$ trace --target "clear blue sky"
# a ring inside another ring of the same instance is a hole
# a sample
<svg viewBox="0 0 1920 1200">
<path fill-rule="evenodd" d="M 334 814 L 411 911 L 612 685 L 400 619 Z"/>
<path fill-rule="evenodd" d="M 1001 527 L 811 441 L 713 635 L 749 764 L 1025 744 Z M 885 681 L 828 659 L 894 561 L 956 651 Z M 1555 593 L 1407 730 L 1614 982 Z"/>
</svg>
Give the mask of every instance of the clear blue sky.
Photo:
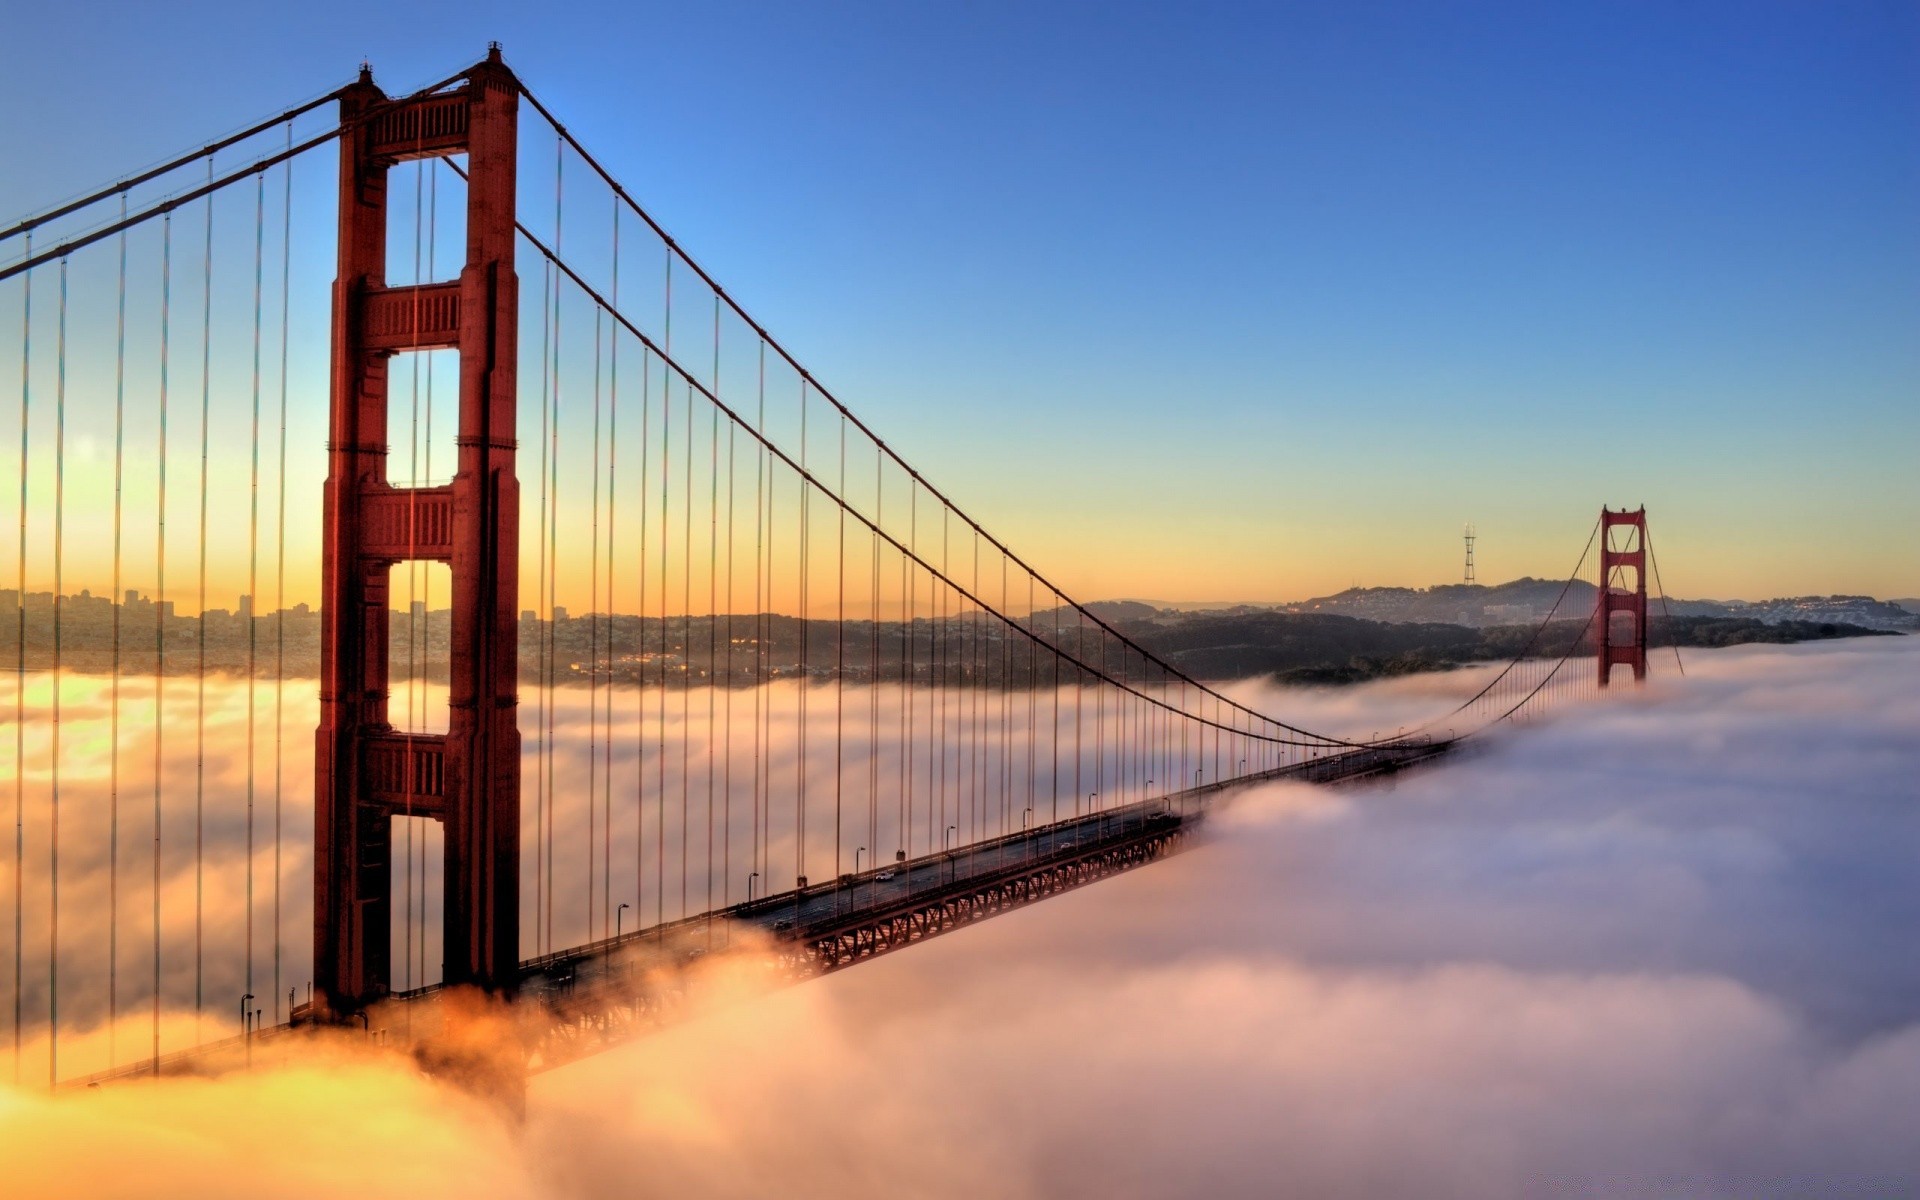
<svg viewBox="0 0 1920 1200">
<path fill-rule="evenodd" d="M 392 91 L 450 74 L 500 38 L 510 63 L 750 309 L 948 493 L 1079 593 L 1181 600 L 1294 598 L 1359 582 L 1419 585 L 1458 577 L 1460 524 L 1479 525 L 1481 579 L 1564 574 L 1600 503 L 1649 505 L 1672 590 L 1721 597 L 1837 590 L 1920 596 L 1920 7 L 1911 3 L 1116 5 L 474 5 L 5 3 L 9 68 L 0 78 L 0 214 L 21 213 L 343 82 L 364 55 Z"/>
</svg>

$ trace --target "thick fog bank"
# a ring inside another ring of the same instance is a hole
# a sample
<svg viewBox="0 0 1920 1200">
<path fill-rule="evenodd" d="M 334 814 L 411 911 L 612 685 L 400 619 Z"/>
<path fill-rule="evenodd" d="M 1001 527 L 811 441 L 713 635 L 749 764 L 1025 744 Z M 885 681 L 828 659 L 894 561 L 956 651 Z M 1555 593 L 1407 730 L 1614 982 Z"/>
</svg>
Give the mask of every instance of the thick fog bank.
<svg viewBox="0 0 1920 1200">
<path fill-rule="evenodd" d="M 1362 1197 L 1889 1195 L 1920 1193 L 1920 974 L 1911 945 L 1920 910 L 1920 638 L 1695 654 L 1689 672 L 1490 740 L 1482 751 L 1381 791 L 1266 787 L 1218 816 L 1194 851 L 817 982 L 731 1003 L 677 1029 L 535 1079 L 528 1122 L 516 1138 L 478 1107 L 390 1061 L 319 1057 L 298 1069 L 64 1097 L 0 1090 L 0 1159 L 23 1194 L 299 1196 L 460 1192 L 477 1196 Z M 1438 678 L 1288 696 L 1282 707 L 1391 728 L 1433 709 Z"/>
<path fill-rule="evenodd" d="M 1695 655 L 1688 676 L 1498 739 L 1476 756 L 1376 792 L 1270 787 L 1215 822 L 1206 846 L 1170 861 L 557 1073 L 537 1085 L 532 1145 L 565 1166 L 555 1186 L 586 1195 L 623 1177 L 656 1182 L 664 1195 L 904 1193 L 929 1196 L 1421 1196 L 1830 1194 L 1862 1185 L 1878 1195 L 1920 1190 L 1920 980 L 1910 939 L 1920 919 L 1920 640 Z"/>
</svg>

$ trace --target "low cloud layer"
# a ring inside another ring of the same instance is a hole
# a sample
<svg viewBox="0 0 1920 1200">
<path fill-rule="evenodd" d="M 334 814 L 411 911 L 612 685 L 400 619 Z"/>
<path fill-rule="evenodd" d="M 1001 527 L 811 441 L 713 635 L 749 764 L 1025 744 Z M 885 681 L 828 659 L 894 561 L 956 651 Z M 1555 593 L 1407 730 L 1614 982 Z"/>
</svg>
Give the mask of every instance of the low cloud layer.
<svg viewBox="0 0 1920 1200">
<path fill-rule="evenodd" d="M 533 1144 L 569 1166 L 562 1184 L 582 1192 L 619 1177 L 659 1179 L 680 1195 L 868 1194 L 905 1178 L 909 1194 L 941 1196 L 1385 1196 L 1834 1194 L 1855 1186 L 1890 1195 L 1920 1187 L 1920 973 L 1907 949 L 1920 915 L 1920 805 L 1911 789 L 1920 753 L 1920 642 L 1697 655 L 1690 677 L 1505 738 L 1477 757 L 1376 792 L 1267 788 L 1216 822 L 1207 846 L 1177 859 L 540 1080 Z"/>
<path fill-rule="evenodd" d="M 812 879 L 974 840 L 1166 791 L 1169 780 L 1214 779 L 1262 753 L 1184 729 L 1108 692 L 810 686 L 781 682 L 755 691 L 566 687 L 523 697 L 522 954 L 528 957 L 612 934 L 620 903 L 627 928 L 671 920 Z M 44 1076 L 56 984 L 52 915 L 58 909 L 58 1074 L 64 1079 L 132 1061 L 149 1053 L 157 936 L 164 1051 L 238 1031 L 238 998 L 252 992 L 269 1023 L 279 1022 L 310 980 L 314 729 L 319 714 L 312 681 L 123 678 L 73 673 L 62 677 L 56 723 L 52 675 L 0 676 L 0 768 L 19 780 L 23 1075 Z M 1247 701 L 1323 729 L 1361 735 L 1447 710 L 1477 689 L 1488 668 L 1354 691 L 1236 686 Z M 426 818 L 395 822 L 392 983 L 406 989 L 440 979 L 441 830 Z M 0 996 L 13 991 L 15 856 L 0 851 Z M 445 687 L 432 684 L 393 700 L 394 717 L 423 732 L 446 706 Z M 13 771 L 16 699 L 24 719 L 19 771 Z M 1267 747 L 1268 763 L 1299 759 L 1299 747 Z M 53 882 L 56 797 L 59 835 L 58 903 Z M 0 1039 L 11 1039 L 11 1012 L 0 1009 Z"/>
<path fill-rule="evenodd" d="M 127 1144 L 127 1158 L 92 1150 L 93 1192 L 235 1194 L 466 1189 L 480 1195 L 1377 1196 L 1900 1194 L 1920 1189 L 1920 972 L 1909 950 L 1919 919 L 1920 639 L 1697 654 L 1688 674 L 1495 740 L 1481 753 L 1379 790 L 1262 789 L 1213 821 L 1204 845 L 1173 859 L 803 987 L 733 1004 L 646 1041 L 537 1077 L 517 1144 L 469 1105 L 387 1062 L 48 1101 L 22 1092 L 0 1098 L 0 1155 L 31 1180 L 84 1145 Z M 1397 723 L 1423 682 L 1315 696 L 1312 704 Z M 283 1135 L 325 1110 L 327 1138 Z M 344 1089 L 356 1110 L 325 1106 Z M 337 1145 L 372 1146 L 344 1162 Z"/>
</svg>

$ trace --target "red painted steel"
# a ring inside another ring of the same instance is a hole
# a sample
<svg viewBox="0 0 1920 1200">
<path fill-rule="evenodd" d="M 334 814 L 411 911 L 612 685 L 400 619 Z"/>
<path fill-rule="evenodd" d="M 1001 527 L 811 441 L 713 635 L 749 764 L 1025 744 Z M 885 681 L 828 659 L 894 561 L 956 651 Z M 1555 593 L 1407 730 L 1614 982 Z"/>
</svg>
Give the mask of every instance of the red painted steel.
<svg viewBox="0 0 1920 1200">
<path fill-rule="evenodd" d="M 1636 683 L 1644 682 L 1647 666 L 1647 631 L 1646 514 L 1644 506 L 1635 511 L 1602 509 L 1600 534 L 1601 564 L 1595 623 L 1598 683 L 1608 687 L 1614 666 L 1630 665 Z M 1625 531 L 1622 540 L 1616 544 L 1614 530 Z"/>
<path fill-rule="evenodd" d="M 446 824 L 444 980 L 504 993 L 514 987 L 518 968 L 519 736 L 516 723 L 518 485 L 514 470 L 518 282 L 514 269 L 518 84 L 495 50 L 455 90 L 408 103 L 390 101 L 366 73 L 343 92 L 338 274 L 334 288 L 329 476 L 325 484 L 321 712 L 316 738 L 315 998 L 334 1014 L 352 1011 L 390 992 L 390 829 L 396 811 L 437 818 Z M 438 560 L 452 567 L 448 732 L 441 738 L 395 734 L 388 715 L 389 572 L 396 562 Z M 385 287 L 388 171 L 398 161 L 463 150 L 468 156 L 467 254 L 458 280 L 397 289 Z M 396 489 L 387 475 L 387 380 L 393 355 L 451 346 L 460 354 L 457 472 L 450 486 Z"/>
</svg>

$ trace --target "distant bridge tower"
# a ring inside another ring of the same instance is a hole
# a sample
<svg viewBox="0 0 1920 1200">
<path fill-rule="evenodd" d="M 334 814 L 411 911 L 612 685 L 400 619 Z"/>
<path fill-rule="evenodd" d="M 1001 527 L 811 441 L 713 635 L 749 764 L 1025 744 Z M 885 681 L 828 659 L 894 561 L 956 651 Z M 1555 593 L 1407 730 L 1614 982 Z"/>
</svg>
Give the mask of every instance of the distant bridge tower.
<svg viewBox="0 0 1920 1200">
<path fill-rule="evenodd" d="M 454 90 L 396 104 L 375 86 L 367 69 L 341 96 L 339 255 L 333 298 L 329 472 L 324 492 L 320 724 L 316 732 L 315 983 L 319 1005 L 337 1015 L 390 991 L 391 829 L 396 812 L 439 819 L 444 824 L 444 980 L 510 990 L 519 960 L 519 737 L 517 729 L 517 578 L 515 177 L 518 85 L 495 48 Z M 451 567 L 450 707 L 444 736 L 397 734 L 388 716 L 389 576 L 396 563 L 443 562 Z M 468 155 L 467 255 L 457 280 L 387 286 L 387 171 L 398 162 L 453 153 Z M 388 375 L 394 355 L 452 348 L 459 352 L 457 472 L 450 486 L 397 488 L 388 478 Z"/>
<path fill-rule="evenodd" d="M 1471 587 L 1476 581 L 1475 574 L 1474 553 L 1475 533 L 1474 526 L 1469 523 L 1464 528 L 1465 557 L 1464 576 L 1463 583 Z"/>
<path fill-rule="evenodd" d="M 1606 688 L 1615 665 L 1631 665 L 1636 684 L 1645 681 L 1647 662 L 1646 509 L 1611 511 L 1603 506 L 1600 531 L 1601 568 L 1595 620 L 1599 685 Z"/>
</svg>

